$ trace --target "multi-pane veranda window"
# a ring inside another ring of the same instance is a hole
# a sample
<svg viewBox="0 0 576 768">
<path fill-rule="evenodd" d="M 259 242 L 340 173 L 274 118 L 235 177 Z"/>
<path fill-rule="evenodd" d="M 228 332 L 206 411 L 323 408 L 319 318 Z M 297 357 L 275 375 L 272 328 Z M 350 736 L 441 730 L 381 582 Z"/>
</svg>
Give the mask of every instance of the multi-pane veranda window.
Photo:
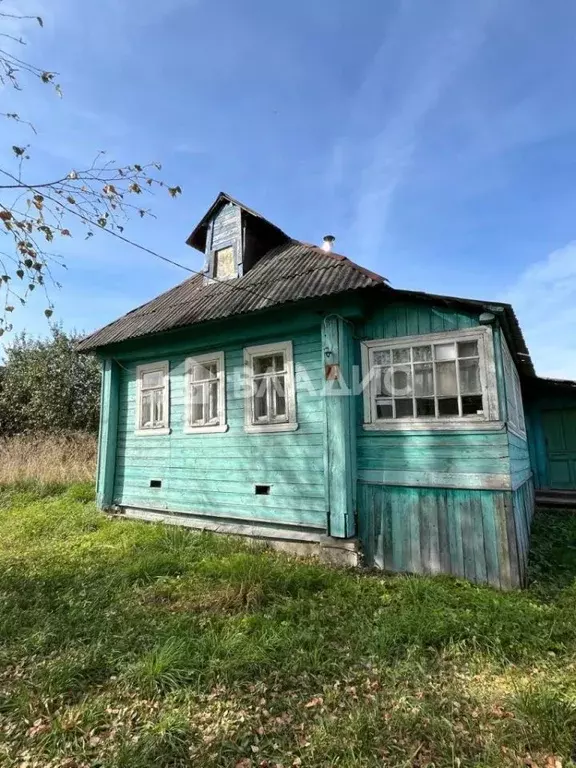
<svg viewBox="0 0 576 768">
<path fill-rule="evenodd" d="M 222 430 L 225 426 L 225 395 L 224 354 L 220 352 L 187 359 L 186 364 L 187 414 L 186 423 L 187 431 L 193 432 Z"/>
<path fill-rule="evenodd" d="M 249 400 L 247 397 L 247 409 L 246 428 L 250 431 L 272 431 L 276 429 L 295 429 L 295 402 L 292 351 L 292 346 L 289 341 L 278 345 L 265 345 L 247 348 L 245 352 L 245 361 L 249 378 Z"/>
<path fill-rule="evenodd" d="M 163 362 L 137 366 L 137 388 L 138 392 L 136 429 L 142 433 L 168 431 L 168 362 Z"/>
<path fill-rule="evenodd" d="M 370 421 L 374 423 L 401 420 L 444 420 L 453 419 L 484 420 L 489 418 L 487 403 L 484 338 L 480 332 L 477 337 L 466 335 L 448 338 L 443 333 L 439 339 L 427 341 L 425 336 L 411 339 L 406 343 L 369 342 L 370 392 Z"/>
</svg>

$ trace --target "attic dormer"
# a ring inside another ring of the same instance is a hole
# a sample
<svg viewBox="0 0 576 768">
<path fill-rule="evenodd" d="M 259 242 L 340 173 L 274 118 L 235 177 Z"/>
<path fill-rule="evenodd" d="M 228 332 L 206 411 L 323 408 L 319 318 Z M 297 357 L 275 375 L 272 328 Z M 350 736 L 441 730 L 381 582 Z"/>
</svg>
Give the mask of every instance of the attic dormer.
<svg viewBox="0 0 576 768">
<path fill-rule="evenodd" d="M 205 254 L 204 271 L 206 281 L 215 280 L 230 280 L 242 276 L 269 250 L 289 238 L 284 232 L 261 216 L 224 193 L 220 193 L 216 200 L 188 238 L 187 243 Z"/>
</svg>

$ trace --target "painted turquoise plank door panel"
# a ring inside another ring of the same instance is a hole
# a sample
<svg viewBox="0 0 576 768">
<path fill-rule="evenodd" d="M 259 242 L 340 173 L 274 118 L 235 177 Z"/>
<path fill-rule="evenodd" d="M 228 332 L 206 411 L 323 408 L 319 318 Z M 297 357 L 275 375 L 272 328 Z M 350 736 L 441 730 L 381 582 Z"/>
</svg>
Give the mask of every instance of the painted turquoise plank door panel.
<svg viewBox="0 0 576 768">
<path fill-rule="evenodd" d="M 576 490 L 576 409 L 557 410 L 543 411 L 542 418 L 545 436 L 546 440 L 550 487 L 556 489 L 571 489 Z"/>
</svg>

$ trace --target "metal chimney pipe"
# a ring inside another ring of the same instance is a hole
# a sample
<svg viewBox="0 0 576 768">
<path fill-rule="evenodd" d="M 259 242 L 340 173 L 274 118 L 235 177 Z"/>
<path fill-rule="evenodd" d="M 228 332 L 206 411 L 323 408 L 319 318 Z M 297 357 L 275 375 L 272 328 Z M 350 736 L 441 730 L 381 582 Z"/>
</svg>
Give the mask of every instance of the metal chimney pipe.
<svg viewBox="0 0 576 768">
<path fill-rule="evenodd" d="M 322 249 L 327 252 L 331 252 L 336 238 L 334 236 L 330 235 L 326 235 L 323 239 Z"/>
</svg>

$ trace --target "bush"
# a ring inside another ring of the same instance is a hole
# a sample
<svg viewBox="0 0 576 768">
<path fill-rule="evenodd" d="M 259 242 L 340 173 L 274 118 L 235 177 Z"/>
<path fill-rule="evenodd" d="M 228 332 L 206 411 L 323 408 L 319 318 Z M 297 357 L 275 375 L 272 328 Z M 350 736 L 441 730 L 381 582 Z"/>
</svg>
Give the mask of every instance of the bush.
<svg viewBox="0 0 576 768">
<path fill-rule="evenodd" d="M 28 432 L 97 431 L 99 416 L 100 382 L 100 365 L 94 357 L 77 354 L 75 348 L 80 336 L 74 333 L 68 335 L 59 326 L 53 326 L 50 337 L 35 339 L 22 332 L 5 348 L 6 362 L 0 377 L 0 433 L 5 435 Z"/>
</svg>

